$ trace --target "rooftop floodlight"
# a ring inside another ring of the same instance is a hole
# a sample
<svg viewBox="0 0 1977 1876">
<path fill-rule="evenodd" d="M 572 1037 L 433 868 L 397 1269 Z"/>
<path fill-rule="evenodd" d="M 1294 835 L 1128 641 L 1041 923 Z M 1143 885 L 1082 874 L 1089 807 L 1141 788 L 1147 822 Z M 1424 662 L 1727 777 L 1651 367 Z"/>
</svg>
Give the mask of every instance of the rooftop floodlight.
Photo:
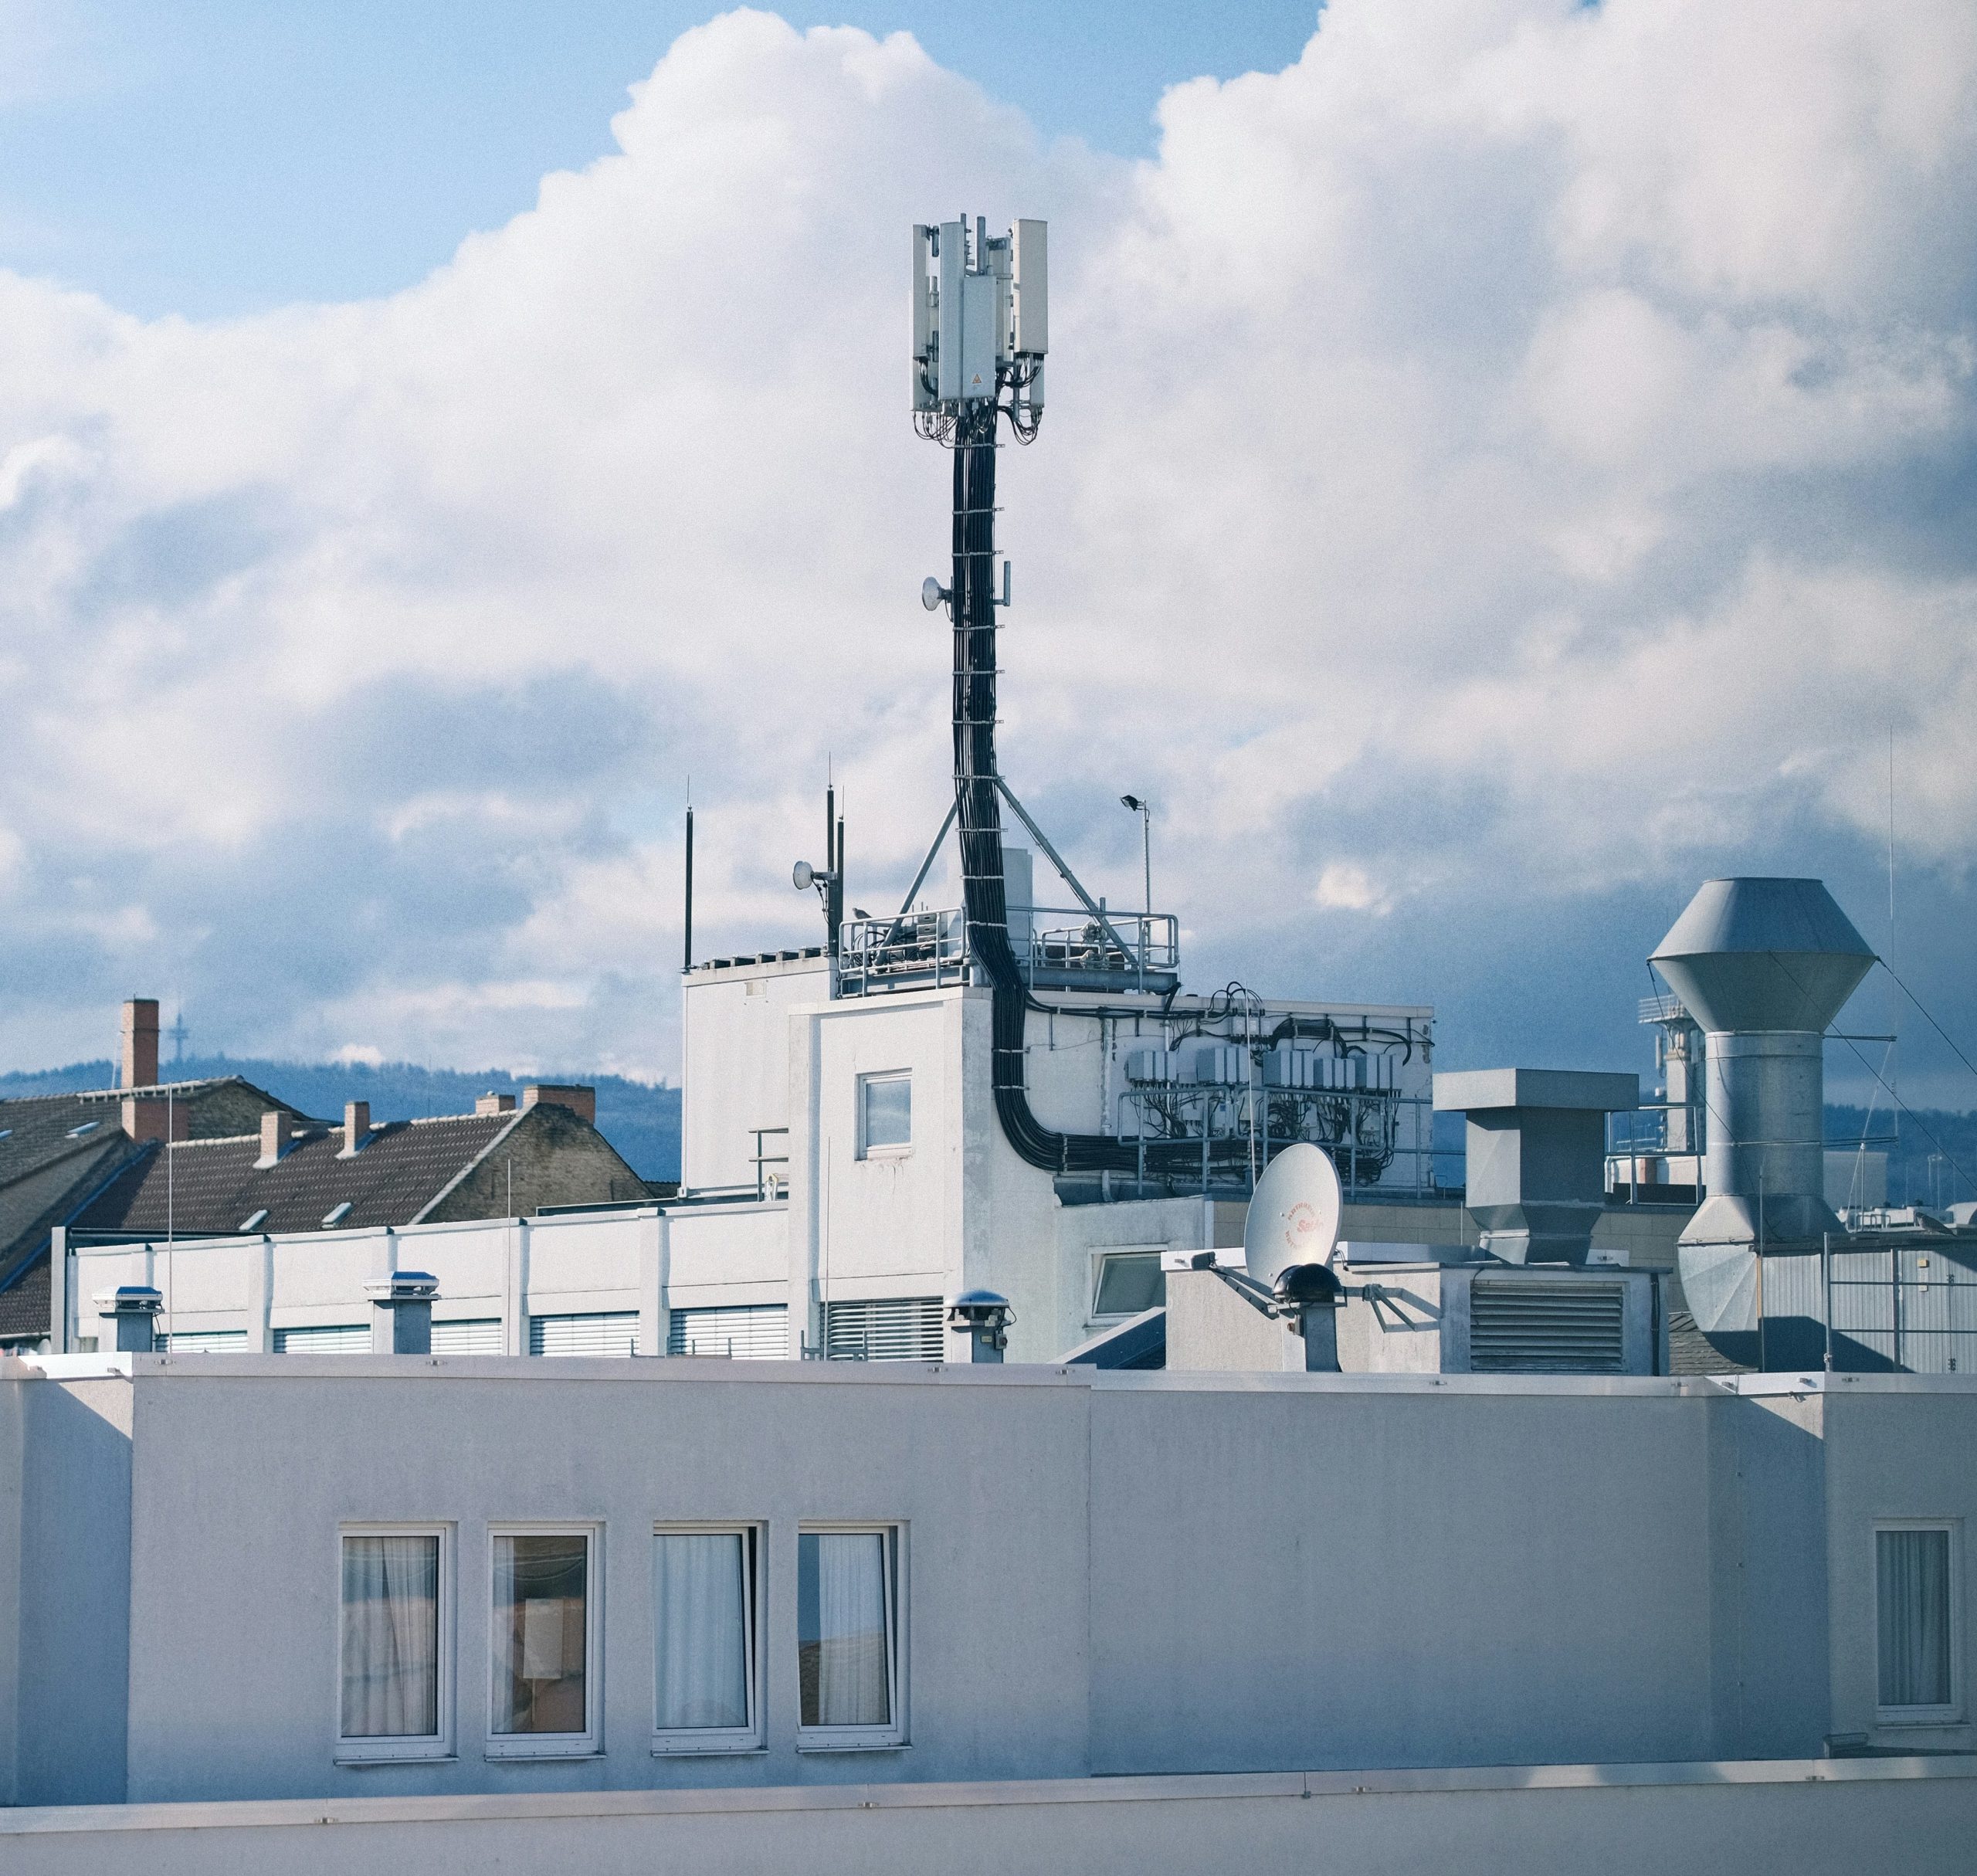
<svg viewBox="0 0 1977 1876">
<path fill-rule="evenodd" d="M 1142 798 L 1128 793 L 1119 797 L 1120 803 L 1129 810 L 1139 815 L 1142 821 L 1143 852 L 1146 916 L 1151 921 L 1152 904 L 1151 887 L 1150 829 L 1150 803 Z"/>
</svg>

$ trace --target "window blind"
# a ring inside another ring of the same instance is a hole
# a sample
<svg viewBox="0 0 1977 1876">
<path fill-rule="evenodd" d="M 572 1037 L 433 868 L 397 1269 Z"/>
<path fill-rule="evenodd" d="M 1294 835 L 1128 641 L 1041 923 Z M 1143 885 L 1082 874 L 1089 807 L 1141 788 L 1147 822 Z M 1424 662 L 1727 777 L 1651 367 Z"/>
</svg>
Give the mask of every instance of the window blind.
<svg viewBox="0 0 1977 1876">
<path fill-rule="evenodd" d="M 307 1326 L 275 1329 L 273 1338 L 276 1353 L 369 1352 L 371 1345 L 371 1332 L 368 1325 L 342 1325 Z"/>
<path fill-rule="evenodd" d="M 539 1315 L 530 1318 L 529 1352 L 532 1355 L 629 1357 L 635 1352 L 638 1316 L 633 1311 Z"/>
<path fill-rule="evenodd" d="M 863 1300 L 828 1302 L 823 1306 L 826 1355 L 829 1359 L 903 1360 L 938 1361 L 945 1358 L 942 1303 L 938 1297 Z"/>
<path fill-rule="evenodd" d="M 670 1313 L 667 1339 L 668 1355 L 727 1355 L 738 1359 L 787 1359 L 789 1352 L 787 1307 L 775 1304 L 675 1309 Z"/>
</svg>

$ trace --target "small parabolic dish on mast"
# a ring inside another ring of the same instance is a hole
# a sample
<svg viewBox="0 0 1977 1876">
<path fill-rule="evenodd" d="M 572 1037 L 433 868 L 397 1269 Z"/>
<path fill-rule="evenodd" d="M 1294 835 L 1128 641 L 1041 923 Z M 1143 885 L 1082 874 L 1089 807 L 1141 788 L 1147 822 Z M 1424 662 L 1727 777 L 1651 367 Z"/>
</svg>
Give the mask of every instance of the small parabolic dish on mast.
<svg viewBox="0 0 1977 1876">
<path fill-rule="evenodd" d="M 1273 1289 L 1282 1272 L 1294 1265 L 1324 1264 L 1336 1247 L 1344 1198 L 1336 1169 L 1328 1155 L 1307 1142 L 1289 1145 L 1273 1159 L 1257 1184 L 1249 1206 L 1244 1237 L 1245 1263 L 1250 1276 Z"/>
</svg>

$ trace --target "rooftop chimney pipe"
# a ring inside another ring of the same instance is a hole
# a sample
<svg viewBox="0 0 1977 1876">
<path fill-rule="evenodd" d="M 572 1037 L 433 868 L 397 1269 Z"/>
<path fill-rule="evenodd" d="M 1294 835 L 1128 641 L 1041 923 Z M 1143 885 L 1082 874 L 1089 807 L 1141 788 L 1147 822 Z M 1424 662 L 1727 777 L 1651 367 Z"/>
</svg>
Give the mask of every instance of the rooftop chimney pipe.
<svg viewBox="0 0 1977 1876">
<path fill-rule="evenodd" d="M 159 1054 L 159 1003 L 156 999 L 134 998 L 125 1000 L 122 1009 L 120 1085 L 124 1090 L 158 1085 Z"/>
</svg>

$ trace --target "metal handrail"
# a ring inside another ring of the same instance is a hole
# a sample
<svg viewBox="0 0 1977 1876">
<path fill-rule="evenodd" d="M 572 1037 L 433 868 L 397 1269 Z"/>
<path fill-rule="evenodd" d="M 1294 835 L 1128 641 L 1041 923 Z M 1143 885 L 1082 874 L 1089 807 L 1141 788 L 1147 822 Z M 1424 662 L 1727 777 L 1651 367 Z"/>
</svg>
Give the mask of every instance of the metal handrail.
<svg viewBox="0 0 1977 1876">
<path fill-rule="evenodd" d="M 1019 968 L 1033 982 L 1042 973 L 1060 972 L 1166 979 L 1178 968 L 1178 920 L 1174 915 L 1106 911 L 1097 918 L 1080 907 L 1018 907 L 1011 912 L 1010 938 Z M 841 988 L 856 995 L 873 980 L 951 981 L 962 975 L 969 958 L 966 914 L 961 908 L 944 908 L 846 921 L 840 928 L 839 975 Z"/>
</svg>

